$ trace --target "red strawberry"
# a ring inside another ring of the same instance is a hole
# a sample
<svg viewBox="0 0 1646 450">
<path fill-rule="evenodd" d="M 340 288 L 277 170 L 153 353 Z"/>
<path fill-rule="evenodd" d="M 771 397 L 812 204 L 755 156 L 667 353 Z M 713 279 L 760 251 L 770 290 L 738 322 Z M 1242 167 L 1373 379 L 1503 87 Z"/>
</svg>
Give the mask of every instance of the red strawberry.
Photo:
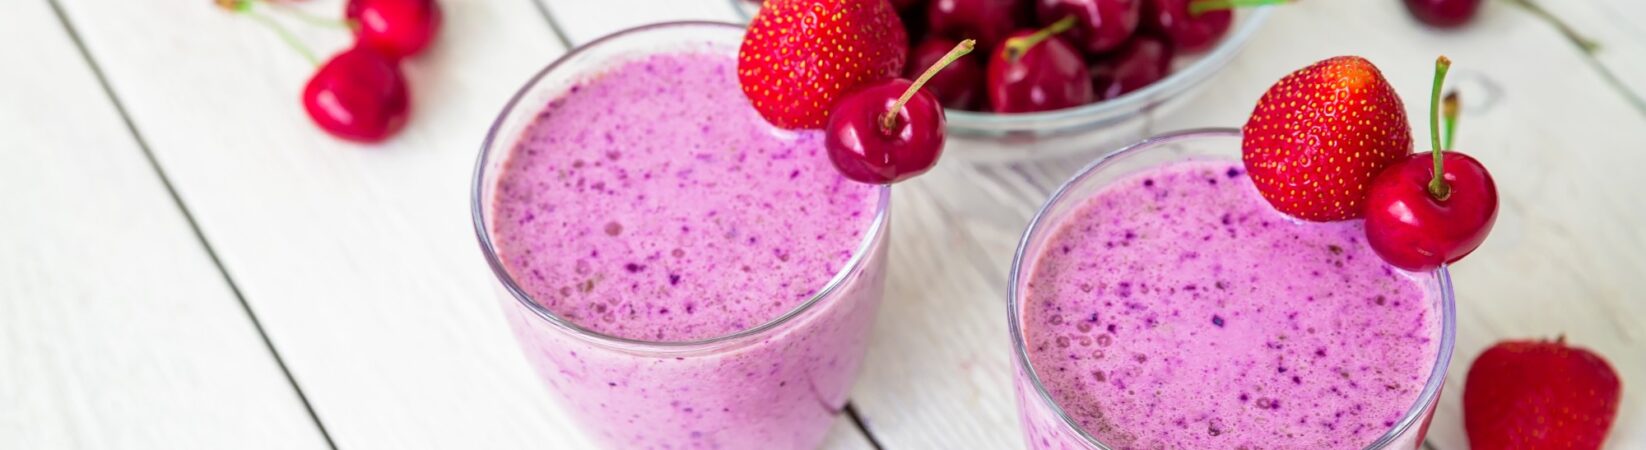
<svg viewBox="0 0 1646 450">
<path fill-rule="evenodd" d="M 900 18 L 888 0 L 768 0 L 752 21 L 740 49 L 738 75 L 743 91 L 763 117 L 774 125 L 787 129 L 822 128 L 835 100 L 867 83 L 895 77 L 901 74 L 908 50 L 908 39 Z"/>
<path fill-rule="evenodd" d="M 1248 172 L 1262 195 L 1278 210 L 1299 218 L 1315 221 L 1334 221 L 1361 217 L 1367 189 L 1372 179 L 1385 168 L 1412 152 L 1413 145 L 1409 124 L 1400 98 L 1375 66 L 1361 57 L 1343 56 L 1324 60 L 1287 75 L 1264 93 L 1243 129 L 1243 159 Z"/>
<path fill-rule="evenodd" d="M 1468 374 L 1464 390 L 1464 420 L 1471 448 L 1475 450 L 1591 450 L 1601 448 L 1620 406 L 1621 386 L 1618 374 L 1605 360 L 1586 349 L 1567 346 L 1562 337 L 1555 341 L 1503 341 L 1488 349 L 1476 359 Z"/>
</svg>

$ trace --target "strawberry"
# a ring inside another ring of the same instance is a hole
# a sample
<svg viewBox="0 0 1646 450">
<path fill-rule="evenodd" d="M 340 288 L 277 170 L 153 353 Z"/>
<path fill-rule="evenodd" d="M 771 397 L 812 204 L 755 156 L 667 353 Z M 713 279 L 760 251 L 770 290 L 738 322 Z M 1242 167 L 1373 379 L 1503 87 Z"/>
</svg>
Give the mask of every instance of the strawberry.
<svg viewBox="0 0 1646 450">
<path fill-rule="evenodd" d="M 739 52 L 738 75 L 742 89 L 757 111 L 771 124 L 788 129 L 822 128 L 834 101 L 867 83 L 897 77 L 902 71 L 908 49 L 908 39 L 901 20 L 888 0 L 768 0 L 751 22 Z"/>
<path fill-rule="evenodd" d="M 1245 126 L 1242 146 L 1244 163 L 1258 190 L 1277 210 L 1305 220 L 1334 221 L 1361 217 L 1368 185 L 1381 170 L 1413 152 L 1412 135 L 1401 100 L 1376 67 L 1362 57 L 1340 56 L 1319 62 L 1292 73 L 1275 83 L 1261 98 Z"/>
<path fill-rule="evenodd" d="M 1619 409 L 1621 392 L 1620 377 L 1605 360 L 1586 349 L 1567 346 L 1562 337 L 1555 341 L 1503 341 L 1486 350 L 1475 361 L 1469 371 L 1464 389 L 1464 422 L 1472 450 L 1593 450 L 1601 447 Z"/>
</svg>

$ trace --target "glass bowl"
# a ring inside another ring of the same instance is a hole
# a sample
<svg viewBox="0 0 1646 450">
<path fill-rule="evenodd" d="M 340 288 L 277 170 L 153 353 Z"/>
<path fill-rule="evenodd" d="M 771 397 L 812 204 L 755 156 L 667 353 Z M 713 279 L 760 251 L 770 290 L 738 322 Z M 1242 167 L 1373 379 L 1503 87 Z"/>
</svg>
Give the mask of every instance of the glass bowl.
<svg viewBox="0 0 1646 450">
<path fill-rule="evenodd" d="M 1055 158 L 1085 153 L 1095 155 L 1105 149 L 1117 148 L 1147 138 L 1154 119 L 1170 114 L 1197 95 L 1200 87 L 1233 60 L 1272 12 L 1270 7 L 1237 9 L 1230 30 L 1224 38 L 1211 49 L 1197 54 L 1179 56 L 1173 60 L 1173 72 L 1164 79 L 1141 89 L 1110 100 L 1055 111 L 1015 114 L 999 114 L 950 109 L 946 111 L 949 136 L 945 153 L 949 157 L 977 163 L 994 163 Z M 746 24 L 759 7 L 746 0 L 729 0 Z"/>
</svg>

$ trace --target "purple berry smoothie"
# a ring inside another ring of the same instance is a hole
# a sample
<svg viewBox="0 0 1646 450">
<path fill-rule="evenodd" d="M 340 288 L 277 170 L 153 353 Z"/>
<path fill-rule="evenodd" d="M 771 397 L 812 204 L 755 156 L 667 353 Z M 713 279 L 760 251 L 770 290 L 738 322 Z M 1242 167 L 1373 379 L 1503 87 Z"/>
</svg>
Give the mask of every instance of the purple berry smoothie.
<svg viewBox="0 0 1646 450">
<path fill-rule="evenodd" d="M 519 289 L 547 312 L 592 333 L 555 325 L 515 298 L 506 299 L 508 317 L 533 366 L 593 438 L 610 448 L 815 448 L 843 404 L 858 367 L 883 284 L 884 228 L 875 226 L 884 191 L 844 179 L 828 162 L 819 132 L 791 132 L 773 128 L 752 109 L 736 83 L 735 48 L 712 47 L 635 56 L 595 70 L 543 107 L 502 162 L 490 206 L 490 231 L 499 261 Z M 790 320 L 752 335 L 703 343 L 764 325 L 804 305 L 846 268 L 851 269 L 834 289 Z M 866 254 L 859 265 L 849 265 L 860 246 Z"/>
<path fill-rule="evenodd" d="M 1028 358 L 1050 397 L 1089 434 L 1114 449 L 1362 449 L 1394 427 L 1417 400 L 1435 364 L 1442 324 L 1434 303 L 1420 281 L 1383 263 L 1364 243 L 1361 222 L 1311 223 L 1284 217 L 1261 198 L 1237 161 L 1201 161 L 1160 165 L 1104 186 L 1063 219 L 1031 264 L 1019 315 Z M 1031 407 L 1033 391 L 1019 371 L 1018 386 L 1031 448 L 1084 448 L 1049 409 Z"/>
</svg>

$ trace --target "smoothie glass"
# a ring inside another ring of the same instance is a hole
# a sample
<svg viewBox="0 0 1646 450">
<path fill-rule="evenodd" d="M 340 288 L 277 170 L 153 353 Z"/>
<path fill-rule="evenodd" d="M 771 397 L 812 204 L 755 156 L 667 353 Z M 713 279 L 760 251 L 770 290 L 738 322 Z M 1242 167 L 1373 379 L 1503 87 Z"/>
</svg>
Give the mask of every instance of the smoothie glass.
<svg viewBox="0 0 1646 450">
<path fill-rule="evenodd" d="M 593 331 L 546 308 L 528 294 L 498 256 L 492 207 L 499 173 L 517 141 L 549 102 L 564 95 L 571 87 L 615 65 L 649 55 L 686 51 L 723 53 L 735 58 L 744 30 L 728 23 L 679 22 L 651 25 L 616 33 L 570 52 L 533 77 L 506 106 L 488 134 L 478 160 L 472 188 L 472 211 L 475 229 L 485 258 L 502 286 L 503 311 L 526 356 L 544 382 L 592 439 L 609 448 L 811 448 L 817 446 L 842 408 L 859 367 L 884 284 L 890 190 L 881 186 L 873 195 L 873 215 L 847 262 L 816 293 L 785 313 L 738 332 L 694 341 L 651 341 L 623 338 Z"/>
<path fill-rule="evenodd" d="M 1060 187 L 1032 219 L 1015 255 L 1010 275 L 1008 315 L 1014 350 L 1014 380 L 1021 419 L 1029 447 L 1036 449 L 1109 449 L 1114 448 L 1083 428 L 1053 398 L 1032 365 L 1021 316 L 1026 288 L 1034 262 L 1059 225 L 1086 200 L 1107 186 L 1131 174 L 1169 163 L 1195 160 L 1240 161 L 1241 135 L 1236 129 L 1203 129 L 1175 132 L 1148 139 L 1096 160 Z M 1434 365 L 1415 403 L 1404 409 L 1405 414 L 1366 449 L 1416 449 L 1420 446 L 1441 391 L 1454 344 L 1455 320 L 1453 292 L 1448 272 L 1443 268 L 1416 277 L 1440 317 L 1438 354 L 1433 355 Z"/>
</svg>

